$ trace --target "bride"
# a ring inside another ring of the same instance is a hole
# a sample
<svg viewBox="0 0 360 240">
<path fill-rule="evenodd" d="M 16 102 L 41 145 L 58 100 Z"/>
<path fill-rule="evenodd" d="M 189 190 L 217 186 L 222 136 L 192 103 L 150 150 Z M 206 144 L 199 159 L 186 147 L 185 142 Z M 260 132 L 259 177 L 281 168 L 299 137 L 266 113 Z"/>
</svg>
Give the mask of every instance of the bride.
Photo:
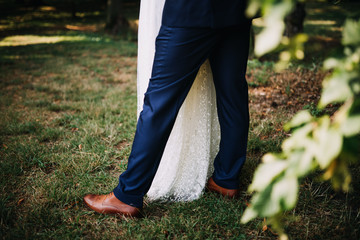
<svg viewBox="0 0 360 240">
<path fill-rule="evenodd" d="M 195 200 L 201 196 L 202 192 L 205 187 L 207 178 L 212 174 L 213 168 L 213 160 L 217 154 L 220 138 L 220 131 L 217 116 L 215 91 L 209 62 L 207 60 L 200 69 L 198 74 L 188 95 L 179 112 L 164 152 L 158 169 L 150 189 L 147 194 L 148 200 L 162 200 L 185 201 Z M 142 109 L 144 96 L 151 74 L 155 50 L 155 40 L 160 28 L 162 16 L 162 11 L 164 6 L 165 0 L 147 0 L 141 2 L 139 22 L 138 47 L 138 75 L 137 84 L 138 98 L 137 107 L 138 116 Z"/>
</svg>

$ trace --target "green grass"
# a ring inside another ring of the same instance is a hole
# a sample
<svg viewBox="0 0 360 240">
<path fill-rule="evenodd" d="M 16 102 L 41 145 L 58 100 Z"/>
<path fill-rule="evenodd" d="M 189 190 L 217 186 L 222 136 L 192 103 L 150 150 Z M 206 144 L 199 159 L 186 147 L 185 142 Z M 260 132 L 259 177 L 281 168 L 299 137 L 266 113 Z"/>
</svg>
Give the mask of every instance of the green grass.
<svg viewBox="0 0 360 240">
<path fill-rule="evenodd" d="M 298 109 L 306 108 L 315 109 L 316 100 L 300 94 L 308 84 L 312 89 L 319 85 L 318 79 L 327 74 L 306 65 L 296 65 L 283 74 L 273 73 L 274 62 L 253 59 L 249 62 L 248 77 L 250 89 L 250 109 L 251 118 L 248 149 L 248 158 L 241 175 L 241 197 L 236 200 L 223 199 L 211 193 L 206 193 L 197 201 L 182 203 L 146 202 L 141 219 L 121 218 L 96 214 L 85 207 L 81 199 L 88 193 L 107 193 L 116 187 L 118 175 L 125 170 L 136 125 L 136 60 L 137 46 L 132 37 L 110 36 L 101 30 L 91 31 L 77 31 L 66 29 L 66 25 L 87 27 L 102 26 L 104 14 L 95 6 L 87 5 L 77 13 L 78 19 L 72 19 L 64 1 L 52 1 L 57 10 L 48 12 L 38 9 L 19 8 L 13 1 L 1 1 L 1 5 L 7 4 L 9 11 L 1 15 L 0 38 L 10 37 L 0 48 L 0 229 L 1 239 L 208 239 L 278 239 L 271 229 L 262 228 L 268 223 L 261 218 L 244 225 L 240 224 L 240 219 L 251 195 L 245 191 L 263 154 L 269 151 L 279 151 L 282 141 L 289 133 L 283 131 L 282 126 Z M 353 190 L 347 194 L 337 193 L 331 190 L 329 183 L 320 183 L 316 174 L 303 180 L 298 206 L 292 213 L 294 217 L 288 221 L 287 230 L 293 239 L 358 239 L 360 226 L 359 207 L 360 171 L 358 166 L 352 166 Z M 128 8 L 126 15 L 136 19 L 136 8 Z M 320 32 L 308 25 L 309 31 Z"/>
<path fill-rule="evenodd" d="M 247 78 L 249 87 L 269 86 L 269 80 L 272 75 L 274 75 L 274 62 L 267 62 L 269 61 L 262 62 L 257 59 L 251 59 L 248 61 Z"/>
<path fill-rule="evenodd" d="M 33 37 L 38 34 L 34 28 L 34 33 L 22 35 L 21 41 L 10 40 L 0 48 L 1 94 L 0 145 L 0 161 L 1 181 L 0 210 L 1 214 L 0 235 L 3 239 L 34 238 L 60 238 L 72 239 L 84 236 L 96 236 L 96 227 L 91 230 L 90 226 L 99 224 L 99 219 L 94 222 L 88 218 L 89 212 L 82 204 L 82 196 L 89 192 L 109 191 L 116 183 L 118 174 L 125 169 L 127 156 L 129 152 L 129 144 L 123 144 L 119 148 L 119 143 L 129 143 L 133 137 L 136 120 L 136 43 L 124 40 L 116 40 L 101 33 L 82 33 L 70 31 L 59 31 L 54 34 L 41 31 L 39 37 Z M 23 24 L 36 25 L 36 20 Z M 110 224 L 115 231 L 117 224 Z M 55 41 L 48 42 L 49 38 Z"/>
</svg>

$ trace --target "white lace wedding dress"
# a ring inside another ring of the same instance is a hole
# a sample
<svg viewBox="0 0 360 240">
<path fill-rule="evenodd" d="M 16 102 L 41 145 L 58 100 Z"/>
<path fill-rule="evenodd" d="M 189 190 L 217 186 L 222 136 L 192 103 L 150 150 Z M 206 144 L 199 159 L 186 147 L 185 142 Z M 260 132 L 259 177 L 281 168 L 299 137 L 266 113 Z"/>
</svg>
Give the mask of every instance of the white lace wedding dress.
<svg viewBox="0 0 360 240">
<path fill-rule="evenodd" d="M 216 109 L 216 99 L 210 66 L 208 61 L 203 64 L 189 93 L 181 108 L 167 144 L 157 172 L 147 196 L 149 200 L 162 200 L 185 201 L 195 200 L 200 197 L 205 186 L 208 176 L 212 173 L 213 161 L 217 153 L 220 139 L 220 132 Z M 161 25 L 162 10 L 164 5 L 165 0 L 142 0 L 140 9 L 138 43 L 138 77 L 137 81 L 138 101 L 138 116 L 142 109 L 144 94 L 147 88 L 151 72 L 155 49 L 155 40 Z"/>
</svg>

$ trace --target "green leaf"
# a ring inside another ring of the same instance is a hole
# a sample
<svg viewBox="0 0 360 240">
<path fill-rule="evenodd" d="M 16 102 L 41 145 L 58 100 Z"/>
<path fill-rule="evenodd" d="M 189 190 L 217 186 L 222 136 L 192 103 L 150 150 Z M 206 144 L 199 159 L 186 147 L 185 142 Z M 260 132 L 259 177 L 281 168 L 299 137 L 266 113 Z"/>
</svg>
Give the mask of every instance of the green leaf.
<svg viewBox="0 0 360 240">
<path fill-rule="evenodd" d="M 360 45 L 360 20 L 358 21 L 347 19 L 344 26 L 342 43 L 345 45 Z"/>
<path fill-rule="evenodd" d="M 258 216 L 258 212 L 254 210 L 255 209 L 251 207 L 247 207 L 241 219 L 241 223 L 245 224 L 246 223 L 250 221 Z"/>
<path fill-rule="evenodd" d="M 251 203 L 252 205 L 251 206 L 257 214 L 258 216 L 263 217 L 270 217 L 275 215 L 280 212 L 281 208 L 280 209 L 280 204 L 278 201 L 274 201 L 271 197 L 274 184 L 270 183 L 263 191 L 257 193 L 254 195 Z"/>
<path fill-rule="evenodd" d="M 318 149 L 315 153 L 317 161 L 322 169 L 328 167 L 331 162 L 340 154 L 342 148 L 343 138 L 339 128 L 330 127 L 330 118 L 327 116 L 325 116 L 320 119 L 318 128 L 314 130 L 314 137 L 317 144 Z"/>
<path fill-rule="evenodd" d="M 311 145 L 311 147 L 306 148 L 301 157 L 300 161 L 299 161 L 297 166 L 296 171 L 298 177 L 303 177 L 316 167 L 316 164 L 314 164 L 314 159 L 315 149 L 316 149 L 315 145 Z"/>
<path fill-rule="evenodd" d="M 312 119 L 312 117 L 309 111 L 307 110 L 304 110 L 300 111 L 292 118 L 290 122 L 287 123 L 284 127 L 285 130 L 288 131 L 292 128 L 297 127 L 303 124 L 310 122 Z"/>
<path fill-rule="evenodd" d="M 360 133 L 360 97 L 358 97 L 353 100 L 349 100 L 342 108 L 344 108 L 343 115 L 338 117 L 342 117 L 341 128 L 342 133 L 347 137 L 350 137 Z"/>
<path fill-rule="evenodd" d="M 319 107 L 324 107 L 330 103 L 341 102 L 345 101 L 347 99 L 353 95 L 351 89 L 349 85 L 349 80 L 355 77 L 356 77 L 355 73 L 351 73 L 343 71 L 341 72 L 335 73 L 328 79 L 323 83 L 323 90 L 321 98 L 319 103 Z"/>
<path fill-rule="evenodd" d="M 341 126 L 341 132 L 347 137 L 353 136 L 357 134 L 360 134 L 360 114 L 357 115 L 351 116 L 350 116 L 346 119 L 345 120 Z"/>
<path fill-rule="evenodd" d="M 289 161 L 289 166 L 286 170 L 286 175 L 289 176 L 296 176 L 300 178 L 316 167 L 314 163 L 314 149 L 315 149 L 312 144 L 309 149 L 309 147 L 304 148 L 306 149 L 296 150 L 292 151 L 288 156 L 287 160 Z"/>
<path fill-rule="evenodd" d="M 285 161 L 281 160 L 276 160 L 278 161 L 274 161 L 260 164 L 258 168 L 257 168 L 255 172 L 253 181 L 249 188 L 250 191 L 261 191 L 265 189 L 277 176 L 281 174 L 288 165 L 289 164 Z"/>
<path fill-rule="evenodd" d="M 327 69 L 331 69 L 336 67 L 340 64 L 339 63 L 338 59 L 334 58 L 329 58 L 325 60 L 324 63 L 324 68 Z"/>
<path fill-rule="evenodd" d="M 312 139 L 308 137 L 312 131 L 313 127 L 311 123 L 309 123 L 295 130 L 290 138 L 286 139 L 282 144 L 282 148 L 284 152 L 288 155 L 289 154 L 295 149 L 302 149 L 312 144 Z"/>
<path fill-rule="evenodd" d="M 297 176 L 295 175 L 293 176 L 288 176 L 283 178 L 274 184 L 273 189 L 271 195 L 271 201 L 277 202 L 281 207 L 281 210 L 287 210 L 292 209 L 295 205 L 297 201 L 298 191 L 298 183 Z"/>
<path fill-rule="evenodd" d="M 261 56 L 273 50 L 280 44 L 282 37 L 282 33 L 284 30 L 285 26 L 283 22 L 281 21 L 271 21 L 272 23 L 271 22 L 272 27 L 267 27 L 256 37 L 255 42 L 255 47 L 254 52 L 257 56 Z"/>
<path fill-rule="evenodd" d="M 259 11 L 262 4 L 260 0 L 251 0 L 246 10 L 246 15 L 249 17 L 254 17 Z"/>
<path fill-rule="evenodd" d="M 272 3 L 269 7 L 263 7 L 264 13 L 264 21 L 266 26 L 255 39 L 255 47 L 254 51 L 256 55 L 260 56 L 276 48 L 280 44 L 282 37 L 283 32 L 285 28 L 285 25 L 283 21 L 284 17 L 290 12 L 293 6 L 293 2 L 290 0 L 282 1 L 276 3 L 276 4 Z"/>
</svg>

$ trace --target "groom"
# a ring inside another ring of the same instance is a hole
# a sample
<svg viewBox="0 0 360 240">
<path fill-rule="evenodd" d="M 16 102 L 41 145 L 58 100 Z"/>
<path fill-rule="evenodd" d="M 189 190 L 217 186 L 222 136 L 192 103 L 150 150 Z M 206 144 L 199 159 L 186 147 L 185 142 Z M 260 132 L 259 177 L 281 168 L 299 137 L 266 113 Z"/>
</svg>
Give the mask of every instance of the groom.
<svg viewBox="0 0 360 240">
<path fill-rule="evenodd" d="M 137 216 L 143 204 L 143 198 L 149 189 L 158 167 L 162 154 L 180 108 L 190 89 L 200 67 L 207 58 L 210 62 L 216 92 L 218 115 L 221 133 L 220 149 L 214 161 L 214 172 L 207 185 L 208 189 L 226 196 L 233 197 L 238 193 L 240 171 L 245 161 L 249 121 L 248 106 L 248 94 L 245 76 L 248 53 L 250 21 L 244 15 L 246 0 L 166 0 L 163 12 L 162 25 L 156 40 L 156 49 L 151 79 L 145 96 L 143 110 L 140 114 L 131 153 L 129 157 L 127 170 L 119 178 L 119 185 L 108 195 L 96 195 L 90 194 L 84 197 L 85 202 L 92 210 L 103 213 L 121 214 L 131 216 Z"/>
</svg>

